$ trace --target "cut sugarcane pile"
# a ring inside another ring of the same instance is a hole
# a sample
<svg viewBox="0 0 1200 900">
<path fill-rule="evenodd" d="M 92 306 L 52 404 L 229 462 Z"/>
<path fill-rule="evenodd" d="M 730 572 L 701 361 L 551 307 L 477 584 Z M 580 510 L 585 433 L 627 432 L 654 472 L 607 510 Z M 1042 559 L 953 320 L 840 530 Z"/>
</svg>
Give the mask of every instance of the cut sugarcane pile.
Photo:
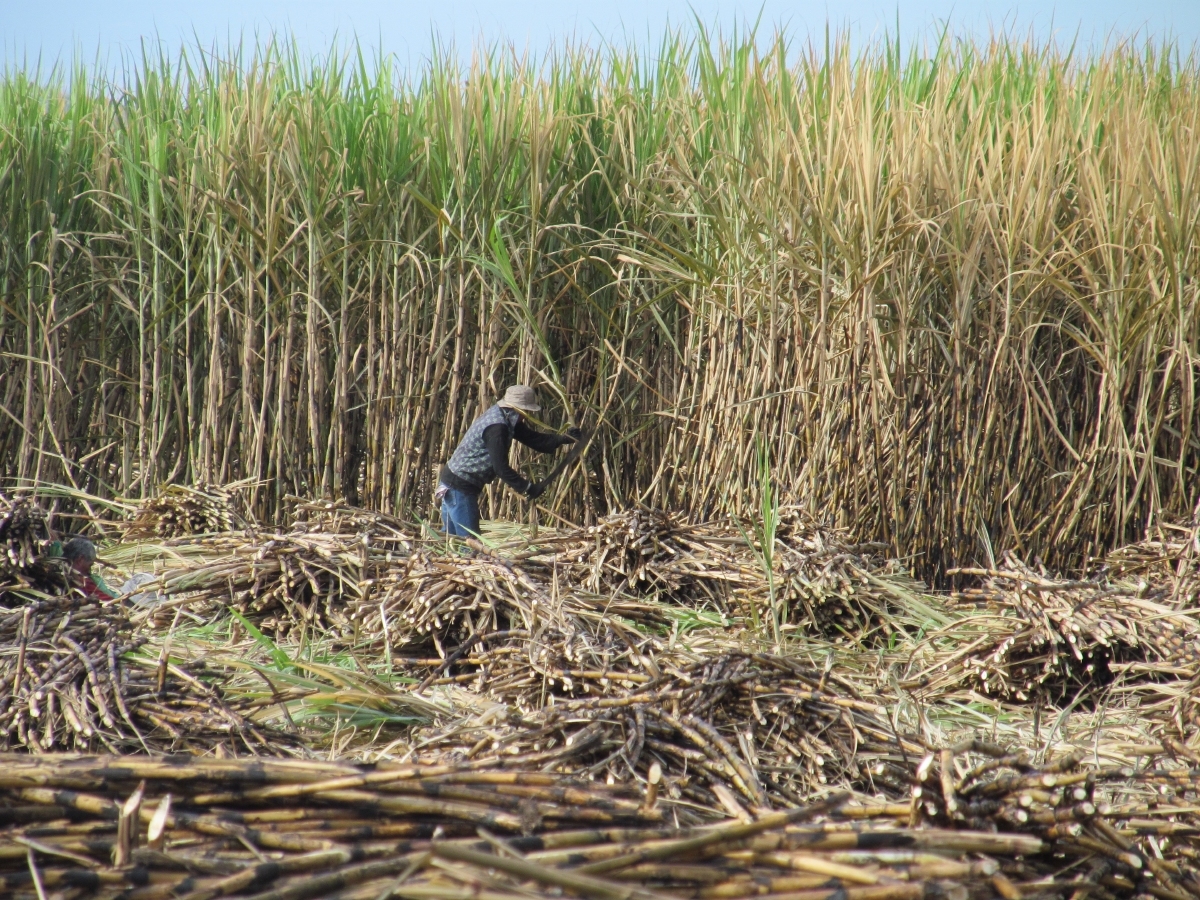
<svg viewBox="0 0 1200 900">
<path fill-rule="evenodd" d="M 1106 557 L 1103 574 L 1114 579 L 1138 582 L 1160 595 L 1167 589 L 1171 595 L 1170 605 L 1183 609 L 1193 607 L 1200 596 L 1200 506 L 1187 526 L 1164 523 L 1154 528 L 1155 534 L 1140 542 L 1115 550 Z"/>
<path fill-rule="evenodd" d="M 783 510 L 771 553 L 770 578 L 762 551 L 762 536 L 730 519 L 694 525 L 662 511 L 636 509 L 607 516 L 594 526 L 569 531 L 537 542 L 543 553 L 529 560 L 553 560 L 561 577 L 582 590 L 603 594 L 655 595 L 675 603 L 698 606 L 749 617 L 753 608 L 765 617 L 775 604 L 778 618 L 834 638 L 861 631 L 866 626 L 886 622 L 888 605 L 895 602 L 896 593 L 921 587 L 894 564 L 881 557 L 882 544 L 852 544 L 835 530 L 819 527 L 792 509 Z"/>
<path fill-rule="evenodd" d="M 1114 667 L 1133 666 L 1178 674 L 1200 670 L 1200 624 L 1189 610 L 1179 608 L 1174 584 L 1164 582 L 1056 579 L 1034 570 L 1009 554 L 999 570 L 963 569 L 955 572 L 983 577 L 982 587 L 965 589 L 957 598 L 991 617 L 987 636 L 944 668 L 936 683 L 967 676 L 983 693 L 1024 700 L 1047 690 L 1060 693 L 1067 686 L 1111 680 Z"/>
<path fill-rule="evenodd" d="M 0 493 L 0 562 L 6 570 L 19 572 L 28 568 L 41 553 L 42 547 L 48 536 L 45 512 L 27 497 L 19 497 L 11 500 Z"/>
<path fill-rule="evenodd" d="M 888 545 L 877 543 L 850 543 L 840 539 L 837 533 L 811 526 L 797 515 L 786 518 L 776 549 L 778 572 L 774 579 L 777 600 L 786 612 L 786 619 L 828 637 L 858 639 L 867 627 L 881 626 L 885 633 L 890 631 L 888 610 L 897 605 L 897 595 L 923 590 L 923 585 L 909 577 L 898 565 L 882 556 Z M 761 608 L 769 607 L 769 599 L 759 585 L 754 598 Z"/>
<path fill-rule="evenodd" d="M 278 736 L 270 745 L 264 733 L 223 701 L 219 691 L 164 658 L 141 660 L 125 656 L 143 644 L 131 632 L 121 608 L 67 595 L 33 602 L 17 609 L 0 612 L 0 749 L 24 748 L 37 753 L 58 749 L 133 752 L 218 749 L 231 753 L 260 750 L 280 745 Z"/>
<path fill-rule="evenodd" d="M 907 799 L 910 786 L 905 760 L 923 755 L 925 747 L 918 737 L 897 732 L 879 705 L 862 699 L 843 678 L 811 669 L 784 657 L 742 653 L 719 654 L 677 669 L 664 659 L 642 658 L 640 668 L 628 664 L 603 670 L 536 665 L 536 651 L 525 650 L 506 658 L 497 651 L 466 662 L 477 670 L 467 686 L 486 696 L 510 701 L 521 716 L 498 723 L 457 722 L 445 730 L 417 735 L 418 757 L 430 763 L 452 752 L 483 763 L 547 767 L 559 772 L 620 782 L 646 779 L 653 768 L 667 774 L 664 788 L 672 798 L 696 808 L 721 808 L 736 816 L 757 808 L 790 805 L 836 784 Z M 559 690 L 580 696 L 554 697 Z"/>
<path fill-rule="evenodd" d="M 536 622 L 538 605 L 544 619 L 554 614 L 554 606 L 544 585 L 533 580 L 527 572 L 492 557 L 466 558 L 418 551 L 371 583 L 367 595 L 350 615 L 363 631 L 379 635 L 398 645 L 420 642 L 432 636 L 460 643 L 476 632 L 505 631 Z"/>
<path fill-rule="evenodd" d="M 594 592 L 607 591 L 617 592 L 625 590 L 636 593 L 656 591 L 676 596 L 684 587 L 686 574 L 676 563 L 689 549 L 682 539 L 684 530 L 674 516 L 665 511 L 634 509 L 626 512 L 609 515 L 593 526 L 566 534 L 557 543 L 556 549 L 564 561 L 576 570 L 575 578 L 581 587 Z"/>
<path fill-rule="evenodd" d="M 241 614 L 253 617 L 264 631 L 285 633 L 296 627 L 333 626 L 346 621 L 340 610 L 363 597 L 363 583 L 367 576 L 405 555 L 401 537 L 390 540 L 373 539 L 371 534 L 342 534 L 297 530 L 290 532 L 235 532 L 174 540 L 162 545 L 167 552 L 186 549 L 192 559 L 164 570 L 155 586 L 166 596 L 189 596 L 191 606 L 200 610 L 209 605 L 221 610 L 231 606 Z"/>
<path fill-rule="evenodd" d="M 263 623 L 268 629 L 277 630 L 280 624 L 323 625 L 350 598 L 358 595 L 363 571 L 369 560 L 369 546 L 351 536 L 295 532 L 291 534 L 263 534 L 232 548 L 232 557 L 225 571 L 224 588 L 219 580 L 215 584 L 219 591 L 228 590 L 234 607 L 244 614 L 258 617 L 274 614 Z"/>
<path fill-rule="evenodd" d="M 285 498 L 289 505 L 292 528 L 299 531 L 346 535 L 367 535 L 375 545 L 388 545 L 392 550 L 410 549 L 414 541 L 413 530 L 411 524 L 383 513 L 352 506 L 343 501 L 310 501 L 292 496 Z"/>
<path fill-rule="evenodd" d="M 165 596 L 190 596 L 190 605 L 196 609 L 229 607 L 253 619 L 265 632 L 284 635 L 295 629 L 319 627 L 344 631 L 352 626 L 345 609 L 363 599 L 374 578 L 408 557 L 417 541 L 395 518 L 331 502 L 303 502 L 293 499 L 294 520 L 289 530 L 246 530 L 172 539 L 158 545 L 168 564 L 155 585 Z"/>
<path fill-rule="evenodd" d="M 398 647 L 431 639 L 461 643 L 473 634 L 550 625 L 566 635 L 586 629 L 586 622 L 605 617 L 624 617 L 646 623 L 665 624 L 661 608 L 629 596 L 592 594 L 569 583 L 553 584 L 553 571 L 529 559 L 518 564 L 484 551 L 469 557 L 421 550 L 383 571 L 379 577 L 362 584 L 361 597 L 348 616 L 356 633 L 384 637 Z"/>
<path fill-rule="evenodd" d="M 133 517 L 124 528 L 127 539 L 166 538 L 230 531 L 237 527 L 243 527 L 245 523 L 236 512 L 232 492 L 224 487 L 209 485 L 188 486 L 178 485 L 165 485 L 157 496 L 141 502 Z"/>
<path fill-rule="evenodd" d="M 527 627 L 541 616 L 570 632 L 572 618 L 623 617 L 648 625 L 668 625 L 657 604 L 667 603 L 716 615 L 767 616 L 838 639 L 887 622 L 889 604 L 920 585 L 879 555 L 880 545 L 848 544 L 836 532 L 786 517 L 775 544 L 769 578 L 758 543 L 733 521 L 694 525 L 662 512 L 637 510 L 611 515 L 592 527 L 545 533 L 535 541 L 488 548 L 474 541 L 471 554 L 448 552 L 440 542 L 422 541 L 393 518 L 335 503 L 294 501 L 291 530 L 231 532 L 166 542 L 168 551 L 186 545 L 193 561 L 165 573 L 163 591 L 170 595 L 192 594 L 194 605 L 232 606 L 269 634 L 284 635 L 297 628 L 327 627 L 343 638 L 366 631 L 398 644 L 435 638 L 458 642 L 485 626 L 492 629 Z"/>
<path fill-rule="evenodd" d="M 24 600 L 8 592 L 45 591 L 65 591 L 69 587 L 62 569 L 55 562 L 44 559 L 42 555 L 50 538 L 45 512 L 29 497 L 8 498 L 0 493 L 0 607 L 13 605 Z"/>
<path fill-rule="evenodd" d="M 545 623 L 534 631 L 522 628 L 478 633 L 447 652 L 445 659 L 393 657 L 394 666 L 403 670 L 411 668 L 421 687 L 460 686 L 489 701 L 508 704 L 522 711 L 538 708 L 553 699 L 608 696 L 631 690 L 649 681 L 658 664 L 642 652 L 647 641 L 634 630 L 623 628 L 615 621 L 595 635 L 583 630 L 564 631 Z M 670 654 L 662 654 L 662 660 L 671 659 Z"/>
<path fill-rule="evenodd" d="M 1108 785 L 1182 776 L 1165 771 L 1122 775 L 1108 770 L 1079 770 L 1076 756 L 1039 768 L 998 748 L 971 744 L 927 755 L 912 770 L 913 802 L 866 802 L 835 793 L 783 811 L 762 807 L 736 819 L 680 827 L 673 819 L 678 807 L 653 780 L 633 788 L 571 779 L 526 768 L 485 764 L 360 766 L 283 760 L 128 759 L 105 757 L 6 757 L 0 770 L 0 881 L 6 897 L 33 898 L 48 895 L 208 900 L 244 895 L 265 900 L 403 897 L 419 900 L 503 900 L 563 894 L 601 900 L 773 897 L 794 900 L 970 900 L 1096 896 L 1113 900 L 1150 896 L 1174 900 L 1200 898 L 1194 863 L 1197 828 L 1186 815 L 1146 823 L 1132 806 L 1111 813 L 1094 795 Z M 926 804 L 939 813 L 926 822 Z"/>
</svg>

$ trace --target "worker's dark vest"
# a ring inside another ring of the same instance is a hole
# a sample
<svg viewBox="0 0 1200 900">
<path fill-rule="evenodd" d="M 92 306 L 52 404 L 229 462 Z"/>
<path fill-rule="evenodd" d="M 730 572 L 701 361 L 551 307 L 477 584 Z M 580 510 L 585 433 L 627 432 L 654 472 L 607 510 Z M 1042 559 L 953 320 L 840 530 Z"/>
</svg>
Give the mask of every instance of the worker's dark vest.
<svg viewBox="0 0 1200 900">
<path fill-rule="evenodd" d="M 493 425 L 502 425 L 506 427 L 510 441 L 520 416 L 516 411 L 495 405 L 487 410 L 472 423 L 447 465 L 453 474 L 466 481 L 481 487 L 493 481 L 496 477 L 484 439 L 484 430 Z"/>
</svg>

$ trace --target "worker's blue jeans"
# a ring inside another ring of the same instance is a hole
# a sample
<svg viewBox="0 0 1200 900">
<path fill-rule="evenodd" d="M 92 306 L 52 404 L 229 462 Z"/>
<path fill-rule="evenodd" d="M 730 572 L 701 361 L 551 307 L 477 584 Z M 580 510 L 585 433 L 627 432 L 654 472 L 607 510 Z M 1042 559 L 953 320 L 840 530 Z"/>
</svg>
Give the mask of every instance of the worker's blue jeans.
<svg viewBox="0 0 1200 900">
<path fill-rule="evenodd" d="M 461 537 L 478 536 L 480 528 L 480 513 L 477 495 L 450 488 L 443 498 L 441 509 L 444 532 L 448 535 L 455 535 Z"/>
</svg>

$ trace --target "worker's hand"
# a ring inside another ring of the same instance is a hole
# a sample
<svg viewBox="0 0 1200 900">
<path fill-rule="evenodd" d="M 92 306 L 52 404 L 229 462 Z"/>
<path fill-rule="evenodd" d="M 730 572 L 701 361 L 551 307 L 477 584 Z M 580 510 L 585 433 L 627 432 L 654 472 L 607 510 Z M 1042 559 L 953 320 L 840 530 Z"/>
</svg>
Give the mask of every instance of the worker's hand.
<svg viewBox="0 0 1200 900">
<path fill-rule="evenodd" d="M 535 500 L 541 496 L 546 491 L 546 485 L 535 482 L 531 482 L 525 493 L 526 499 Z"/>
<path fill-rule="evenodd" d="M 575 443 L 582 438 L 583 434 L 581 429 L 576 426 L 572 426 L 567 428 L 563 436 L 566 440 L 567 443 Z"/>
</svg>

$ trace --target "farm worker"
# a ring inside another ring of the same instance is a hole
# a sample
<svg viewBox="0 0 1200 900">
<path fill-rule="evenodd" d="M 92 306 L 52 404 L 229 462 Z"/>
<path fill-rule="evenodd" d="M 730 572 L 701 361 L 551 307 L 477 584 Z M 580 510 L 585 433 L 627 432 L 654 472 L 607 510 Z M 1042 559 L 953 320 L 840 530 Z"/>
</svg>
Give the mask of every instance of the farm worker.
<svg viewBox="0 0 1200 900">
<path fill-rule="evenodd" d="M 102 600 L 114 599 L 117 595 L 105 583 L 99 573 L 93 573 L 93 568 L 97 555 L 96 547 L 91 541 L 81 537 L 76 537 L 66 542 L 62 548 L 62 556 L 68 567 L 68 573 L 75 584 L 87 598 Z"/>
<path fill-rule="evenodd" d="M 527 417 L 540 411 L 533 389 L 525 384 L 508 387 L 503 398 L 474 421 L 449 460 L 441 469 L 435 500 L 440 500 L 445 534 L 463 537 L 479 535 L 480 516 L 478 498 L 482 489 L 498 477 L 516 492 L 535 500 L 546 488 L 527 479 L 509 465 L 509 449 L 514 439 L 540 453 L 552 453 L 560 446 L 577 442 L 580 435 L 579 429 L 571 428 L 561 435 L 539 432 L 529 424 Z"/>
</svg>

